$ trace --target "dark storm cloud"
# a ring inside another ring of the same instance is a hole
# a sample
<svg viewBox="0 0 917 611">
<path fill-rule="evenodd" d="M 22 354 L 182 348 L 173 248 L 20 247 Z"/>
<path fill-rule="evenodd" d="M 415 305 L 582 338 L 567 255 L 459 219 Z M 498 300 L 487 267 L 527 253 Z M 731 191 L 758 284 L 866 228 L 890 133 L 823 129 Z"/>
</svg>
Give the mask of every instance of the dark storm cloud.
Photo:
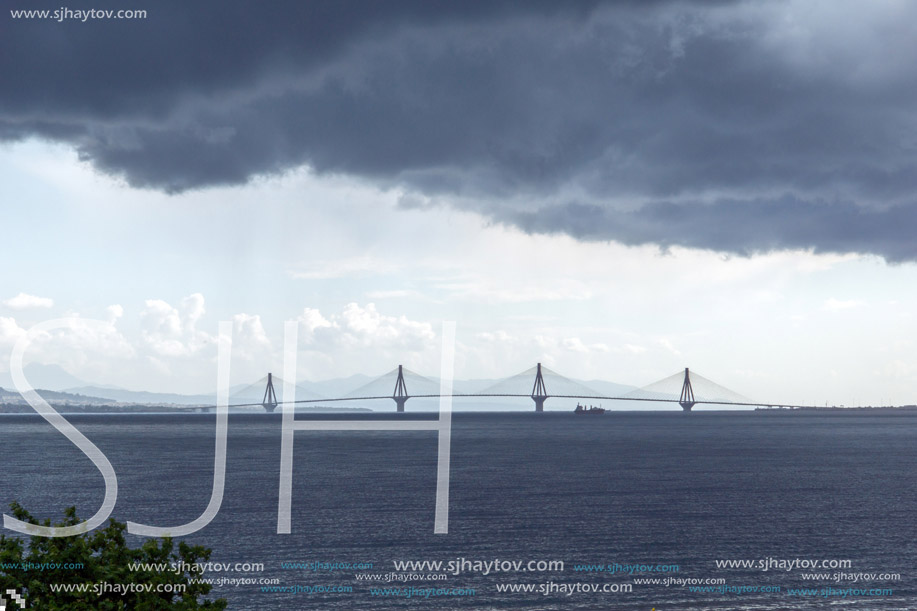
<svg viewBox="0 0 917 611">
<path fill-rule="evenodd" d="M 550 2 L 275 2 L 263 7 L 246 2 L 150 4 L 147 21 L 60 23 L 9 20 L 0 41 L 0 138 L 11 140 L 35 135 L 74 144 L 84 159 L 134 185 L 172 191 L 235 183 L 308 163 L 316 172 L 349 174 L 444 199 L 533 232 L 565 232 L 579 238 L 698 247 L 745 254 L 785 248 L 869 252 L 897 261 L 917 259 L 906 235 L 917 208 L 917 86 L 911 65 L 917 49 L 917 10 L 906 4 L 836 4 L 818 9 L 804 3 Z"/>
<path fill-rule="evenodd" d="M 747 256 L 787 248 L 813 249 L 817 252 L 875 252 L 877 244 L 881 244 L 881 254 L 890 262 L 917 261 L 917 242 L 914 238 L 914 229 L 917 225 L 917 205 L 899 205 L 886 209 L 867 209 L 850 202 L 832 202 L 803 200 L 790 195 L 774 199 L 734 201 L 727 200 L 689 205 L 658 202 L 646 204 L 636 211 L 622 212 L 599 206 L 573 203 L 548 206 L 537 211 L 509 213 L 505 220 L 534 233 L 566 233 L 586 240 L 612 240 L 631 245 L 654 243 L 666 248 L 676 245 L 723 251 Z"/>
</svg>

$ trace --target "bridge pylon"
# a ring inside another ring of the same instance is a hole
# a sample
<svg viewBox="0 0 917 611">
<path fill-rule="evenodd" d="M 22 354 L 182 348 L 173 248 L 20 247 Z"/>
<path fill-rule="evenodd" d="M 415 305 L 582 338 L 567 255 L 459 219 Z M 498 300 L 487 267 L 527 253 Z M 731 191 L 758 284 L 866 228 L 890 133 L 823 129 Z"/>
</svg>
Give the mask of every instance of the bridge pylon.
<svg viewBox="0 0 917 611">
<path fill-rule="evenodd" d="M 695 398 L 690 379 L 689 368 L 686 367 L 684 381 L 679 399 L 679 403 L 685 412 L 690 412 L 695 404 Z"/>
<path fill-rule="evenodd" d="M 402 414 L 405 410 L 405 403 L 410 398 L 407 392 L 403 374 L 403 369 L 402 365 L 398 365 L 398 376 L 393 394 L 393 399 L 397 406 L 397 412 Z"/>
<path fill-rule="evenodd" d="M 273 412 L 278 405 L 277 399 L 272 380 L 272 374 L 268 372 L 267 383 L 262 403 L 264 409 L 268 412 Z"/>
<path fill-rule="evenodd" d="M 532 392 L 531 397 L 535 403 L 535 412 L 544 412 L 544 401 L 548 398 L 542 374 L 541 363 L 538 363 L 535 381 Z"/>
</svg>

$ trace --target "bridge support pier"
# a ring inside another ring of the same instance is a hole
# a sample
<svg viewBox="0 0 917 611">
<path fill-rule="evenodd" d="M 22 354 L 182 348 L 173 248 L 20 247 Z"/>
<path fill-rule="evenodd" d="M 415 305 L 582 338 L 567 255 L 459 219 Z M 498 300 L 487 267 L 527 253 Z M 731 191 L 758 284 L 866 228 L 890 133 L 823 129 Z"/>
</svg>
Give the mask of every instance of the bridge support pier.
<svg viewBox="0 0 917 611">
<path fill-rule="evenodd" d="M 403 369 L 402 365 L 398 365 L 398 376 L 392 398 L 396 404 L 396 410 L 399 414 L 405 412 L 405 407 L 406 401 L 410 398 L 406 391 L 406 387 L 403 375 Z"/>
<path fill-rule="evenodd" d="M 684 381 L 679 400 L 679 402 L 684 412 L 690 412 L 695 404 L 695 398 L 691 384 L 689 372 L 689 368 L 685 368 L 685 374 Z"/>
<path fill-rule="evenodd" d="M 542 374 L 541 363 L 538 363 L 536 376 L 531 397 L 535 404 L 535 412 L 544 412 L 544 401 L 548 398 Z"/>
<path fill-rule="evenodd" d="M 266 412 L 273 412 L 276 408 L 278 404 L 272 380 L 272 374 L 268 372 L 267 384 L 262 403 L 262 404 Z"/>
</svg>

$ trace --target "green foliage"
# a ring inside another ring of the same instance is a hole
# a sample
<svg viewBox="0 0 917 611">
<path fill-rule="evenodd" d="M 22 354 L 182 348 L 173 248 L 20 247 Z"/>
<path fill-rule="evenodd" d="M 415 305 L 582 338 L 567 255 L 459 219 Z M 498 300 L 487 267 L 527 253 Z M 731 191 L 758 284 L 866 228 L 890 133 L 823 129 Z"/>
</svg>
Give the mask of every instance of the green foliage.
<svg viewBox="0 0 917 611">
<path fill-rule="evenodd" d="M 71 537 L 50 538 L 33 536 L 26 545 L 25 539 L 0 535 L 0 593 L 12 588 L 25 594 L 28 608 L 50 611 L 151 611 L 221 610 L 226 608 L 226 600 L 198 600 L 210 592 L 212 585 L 192 582 L 197 579 L 187 569 L 195 563 L 208 561 L 211 549 L 180 542 L 176 549 L 171 539 L 148 539 L 137 549 L 128 547 L 125 540 L 126 525 L 112 519 L 105 528 Z M 179 567 L 175 570 L 130 570 L 130 563 L 153 563 Z M 16 502 L 11 504 L 13 515 L 20 520 L 38 525 L 38 521 Z M 87 584 L 86 591 L 53 592 L 51 584 Z M 65 511 L 65 520 L 55 526 L 72 526 L 80 523 L 72 506 Z M 98 584 L 120 584 L 121 591 L 104 591 Z M 46 568 L 55 565 L 82 564 L 82 569 Z M 144 589 L 152 585 L 151 591 L 122 591 L 125 587 Z M 155 592 L 159 584 L 171 584 L 163 587 L 174 592 Z M 15 603 L 7 609 L 19 609 Z M 50 526 L 50 519 L 43 525 Z"/>
</svg>

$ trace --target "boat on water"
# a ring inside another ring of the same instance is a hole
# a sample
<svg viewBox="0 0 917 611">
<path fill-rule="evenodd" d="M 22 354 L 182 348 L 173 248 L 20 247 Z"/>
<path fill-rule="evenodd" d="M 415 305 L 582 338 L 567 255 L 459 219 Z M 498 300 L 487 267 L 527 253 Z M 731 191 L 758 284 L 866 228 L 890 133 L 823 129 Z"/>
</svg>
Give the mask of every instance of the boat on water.
<svg viewBox="0 0 917 611">
<path fill-rule="evenodd" d="M 580 414 L 604 414 L 606 410 L 601 407 L 589 406 L 588 408 L 578 403 L 573 413 Z"/>
</svg>

